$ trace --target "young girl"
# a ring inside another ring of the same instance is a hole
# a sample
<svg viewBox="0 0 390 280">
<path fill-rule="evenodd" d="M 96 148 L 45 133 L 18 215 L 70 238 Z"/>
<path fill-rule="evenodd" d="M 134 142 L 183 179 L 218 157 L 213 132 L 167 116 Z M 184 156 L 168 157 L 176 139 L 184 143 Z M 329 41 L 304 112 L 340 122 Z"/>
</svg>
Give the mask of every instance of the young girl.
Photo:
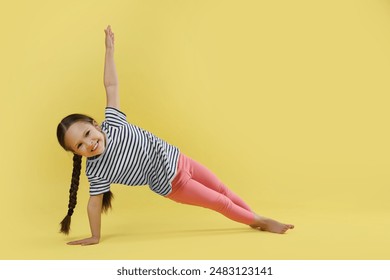
<svg viewBox="0 0 390 280">
<path fill-rule="evenodd" d="M 113 196 L 110 190 L 110 184 L 114 183 L 131 186 L 148 185 L 152 191 L 175 202 L 205 207 L 221 213 L 230 219 L 250 226 L 255 229 L 279 233 L 284 233 L 295 226 L 260 216 L 253 212 L 247 204 L 218 180 L 216 176 L 203 166 L 181 153 L 177 147 L 173 146 L 149 132 L 127 122 L 125 114 L 120 111 L 119 104 L 118 80 L 114 60 L 114 34 L 109 25 L 105 31 L 105 44 L 106 48 L 104 72 L 104 83 L 106 91 L 107 105 L 105 112 L 105 121 L 100 125 L 93 119 L 85 115 L 73 114 L 65 117 L 57 127 L 57 137 L 60 144 L 64 149 L 73 153 L 73 170 L 67 215 L 61 223 L 61 233 L 69 234 L 71 217 L 76 205 L 82 157 L 87 157 L 86 172 L 90 185 L 90 196 L 87 209 L 92 237 L 85 239 L 69 242 L 70 245 L 88 245 L 100 243 L 101 213 L 107 211 L 111 206 L 111 200 Z"/>
</svg>

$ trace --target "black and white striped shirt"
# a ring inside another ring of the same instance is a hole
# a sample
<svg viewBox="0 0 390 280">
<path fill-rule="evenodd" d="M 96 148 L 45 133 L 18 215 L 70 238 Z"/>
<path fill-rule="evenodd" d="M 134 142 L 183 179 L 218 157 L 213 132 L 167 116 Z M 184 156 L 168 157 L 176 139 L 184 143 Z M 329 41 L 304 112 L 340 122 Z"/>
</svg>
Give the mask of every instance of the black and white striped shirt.
<svg viewBox="0 0 390 280">
<path fill-rule="evenodd" d="M 90 195 L 96 195 L 108 192 L 112 183 L 133 186 L 149 185 L 150 189 L 158 194 L 165 196 L 171 192 L 171 183 L 175 175 L 179 154 L 179 149 L 171 145 L 147 131 L 127 122 L 125 114 L 114 108 L 107 107 L 105 111 L 105 119 L 102 123 L 101 127 L 106 136 L 106 146 L 104 152 L 96 158 L 87 158 L 86 172 L 90 185 Z"/>
</svg>

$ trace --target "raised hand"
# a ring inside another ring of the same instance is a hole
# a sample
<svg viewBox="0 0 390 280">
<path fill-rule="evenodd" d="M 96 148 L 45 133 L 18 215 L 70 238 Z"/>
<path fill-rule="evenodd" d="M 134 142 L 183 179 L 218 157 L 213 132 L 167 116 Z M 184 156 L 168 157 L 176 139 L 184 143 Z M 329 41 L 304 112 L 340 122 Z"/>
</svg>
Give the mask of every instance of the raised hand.
<svg viewBox="0 0 390 280">
<path fill-rule="evenodd" d="M 111 29 L 111 27 L 109 24 L 105 30 L 104 30 L 106 35 L 105 39 L 105 43 L 106 49 L 114 49 L 114 40 L 115 42 L 114 34 Z"/>
</svg>

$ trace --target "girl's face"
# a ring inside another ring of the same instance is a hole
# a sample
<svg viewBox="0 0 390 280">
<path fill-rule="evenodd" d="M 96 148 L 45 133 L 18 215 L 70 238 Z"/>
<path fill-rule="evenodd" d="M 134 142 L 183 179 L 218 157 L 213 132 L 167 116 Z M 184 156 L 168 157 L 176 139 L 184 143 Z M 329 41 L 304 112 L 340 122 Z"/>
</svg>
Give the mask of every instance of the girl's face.
<svg viewBox="0 0 390 280">
<path fill-rule="evenodd" d="M 81 156 L 90 157 L 97 156 L 103 153 L 105 149 L 105 135 L 101 132 L 101 128 L 97 124 L 93 124 L 85 122 L 76 122 L 69 127 L 65 134 L 65 144 L 67 148 L 76 154 Z"/>
</svg>

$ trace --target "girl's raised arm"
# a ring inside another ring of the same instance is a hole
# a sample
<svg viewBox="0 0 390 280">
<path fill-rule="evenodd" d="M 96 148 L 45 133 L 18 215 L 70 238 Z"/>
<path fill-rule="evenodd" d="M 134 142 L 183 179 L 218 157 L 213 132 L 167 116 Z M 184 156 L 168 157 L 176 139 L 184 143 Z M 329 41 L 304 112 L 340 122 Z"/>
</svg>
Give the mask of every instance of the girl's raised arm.
<svg viewBox="0 0 390 280">
<path fill-rule="evenodd" d="M 119 85 L 117 73 L 115 64 L 114 59 L 114 34 L 111 29 L 111 26 L 109 26 L 104 30 L 106 35 L 105 40 L 106 51 L 105 54 L 104 79 L 104 86 L 105 86 L 107 102 L 106 103 L 107 107 L 111 107 L 119 109 Z"/>
</svg>

